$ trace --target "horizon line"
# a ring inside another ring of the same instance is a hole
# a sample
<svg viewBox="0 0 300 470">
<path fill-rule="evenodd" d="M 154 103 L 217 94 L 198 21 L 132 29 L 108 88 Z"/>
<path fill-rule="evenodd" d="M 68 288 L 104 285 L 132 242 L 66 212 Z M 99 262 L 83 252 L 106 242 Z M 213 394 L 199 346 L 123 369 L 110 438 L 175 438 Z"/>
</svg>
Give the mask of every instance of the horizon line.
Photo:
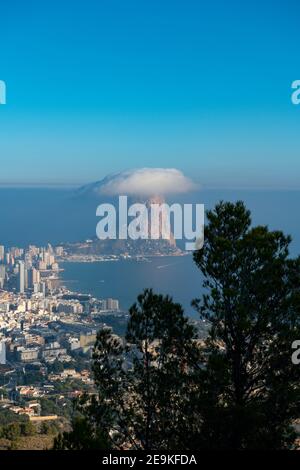
<svg viewBox="0 0 300 470">
<path fill-rule="evenodd" d="M 72 189 L 79 188 L 86 185 L 92 182 L 79 183 L 58 182 L 49 182 L 45 183 L 41 182 L 0 182 L 0 189 Z M 242 191 L 300 191 L 300 186 L 291 186 L 293 187 L 285 186 L 239 186 L 231 185 L 233 186 L 211 185 L 202 185 L 198 191 L 192 191 L 195 192 L 202 192 L 208 190 Z M 188 194 L 188 192 L 184 194 Z"/>
</svg>

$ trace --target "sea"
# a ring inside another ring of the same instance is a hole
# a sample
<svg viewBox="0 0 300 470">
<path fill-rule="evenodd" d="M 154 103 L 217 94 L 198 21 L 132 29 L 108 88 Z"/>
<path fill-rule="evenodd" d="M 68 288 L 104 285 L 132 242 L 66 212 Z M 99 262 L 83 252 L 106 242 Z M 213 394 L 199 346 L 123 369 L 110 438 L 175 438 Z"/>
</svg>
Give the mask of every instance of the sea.
<svg viewBox="0 0 300 470">
<path fill-rule="evenodd" d="M 173 300 L 182 304 L 187 315 L 191 317 L 198 316 L 191 306 L 191 301 L 201 295 L 202 278 L 200 272 L 194 263 L 191 255 L 176 257 L 158 257 L 143 261 L 124 260 L 107 262 L 85 263 L 62 263 L 62 277 L 66 286 L 72 291 L 92 294 L 96 298 L 103 298 L 110 297 L 119 299 L 121 309 L 126 310 L 134 303 L 138 295 L 146 288 L 151 288 L 157 293 L 172 296 Z"/>
<path fill-rule="evenodd" d="M 0 245 L 25 247 L 31 244 L 44 246 L 48 243 L 55 245 L 63 242 L 83 240 L 94 237 L 97 222 L 96 209 L 100 201 L 92 197 L 81 196 L 72 188 L 26 188 L 14 188 L 0 187 Z M 87 263 L 63 263 L 62 279 L 65 285 L 74 291 L 88 293 L 101 298 L 111 297 L 119 299 L 121 308 L 127 310 L 134 302 L 138 294 L 146 288 L 152 288 L 157 292 L 170 295 L 184 306 L 186 313 L 193 317 L 197 315 L 191 306 L 191 301 L 202 294 L 202 280 L 200 272 L 193 262 L 192 255 L 178 257 L 160 257 L 140 262 L 128 260 Z M 300 191 L 250 190 L 205 190 L 186 196 L 179 201 L 183 203 L 192 202 L 203 203 L 208 210 L 221 200 L 228 201 L 243 200 L 251 211 L 253 224 L 267 225 L 272 229 L 281 230 L 292 236 L 291 255 L 296 257 L 300 252 Z"/>
</svg>

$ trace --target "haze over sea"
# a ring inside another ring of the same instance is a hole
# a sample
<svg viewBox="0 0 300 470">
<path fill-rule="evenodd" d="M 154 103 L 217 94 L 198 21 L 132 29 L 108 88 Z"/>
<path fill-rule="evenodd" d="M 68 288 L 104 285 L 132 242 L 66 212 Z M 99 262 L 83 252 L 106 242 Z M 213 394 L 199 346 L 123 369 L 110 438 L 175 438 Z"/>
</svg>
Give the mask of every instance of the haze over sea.
<svg viewBox="0 0 300 470">
<path fill-rule="evenodd" d="M 0 245 L 25 247 L 30 244 L 42 246 L 48 243 L 55 244 L 70 241 L 78 241 L 94 237 L 97 220 L 95 213 L 99 200 L 77 197 L 72 189 L 26 188 L 0 188 Z M 193 315 L 189 301 L 200 295 L 201 277 L 190 256 L 181 257 L 155 258 L 148 262 L 123 261 L 98 263 L 64 263 L 63 278 L 70 289 L 103 297 L 114 297 L 119 299 L 122 308 L 127 309 L 134 301 L 138 293 L 145 287 L 152 287 L 163 293 L 168 293 L 184 305 L 188 313 Z M 230 201 L 243 200 L 251 211 L 253 224 L 267 225 L 272 229 L 278 229 L 292 235 L 291 255 L 295 256 L 300 253 L 300 191 L 247 190 L 205 190 L 181 197 L 179 202 L 193 202 L 204 203 L 206 208 L 210 208 L 221 199 Z"/>
</svg>

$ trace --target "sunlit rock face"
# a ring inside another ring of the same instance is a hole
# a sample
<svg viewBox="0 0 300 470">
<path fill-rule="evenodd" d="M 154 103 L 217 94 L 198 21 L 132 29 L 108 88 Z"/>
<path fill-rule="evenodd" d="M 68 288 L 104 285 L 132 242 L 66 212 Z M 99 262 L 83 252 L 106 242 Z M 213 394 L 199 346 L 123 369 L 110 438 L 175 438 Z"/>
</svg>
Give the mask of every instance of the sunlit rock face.
<svg viewBox="0 0 300 470">
<path fill-rule="evenodd" d="M 182 250 L 177 247 L 175 239 L 171 229 L 169 215 L 165 199 L 161 196 L 152 196 L 147 199 L 140 197 L 131 197 L 127 199 L 127 205 L 128 209 L 132 204 L 142 204 L 147 207 L 148 223 L 148 239 L 142 238 L 135 240 L 129 238 L 125 240 L 121 239 L 102 239 L 94 238 L 87 242 L 81 242 L 69 244 L 65 247 L 69 254 L 86 256 L 113 255 L 148 256 L 175 256 L 183 254 Z M 116 211 L 116 215 L 117 233 L 119 230 L 119 221 L 118 204 L 114 204 Z M 157 205 L 158 213 L 156 217 L 152 217 L 153 205 Z M 130 217 L 128 217 L 128 222 L 130 221 Z"/>
<path fill-rule="evenodd" d="M 165 198 L 176 195 L 180 195 L 196 189 L 197 185 L 179 170 L 174 168 L 140 168 L 121 172 L 107 176 L 101 180 L 84 186 L 77 190 L 76 196 L 80 198 L 87 198 L 94 201 L 98 206 L 102 203 L 109 203 L 113 205 L 116 211 L 116 231 L 120 234 L 120 223 L 122 234 L 124 226 L 129 224 L 132 217 L 125 218 L 118 215 L 123 213 L 119 203 L 119 196 L 126 196 L 128 209 L 133 204 L 142 203 L 147 209 L 147 220 L 148 224 L 143 234 L 148 233 L 148 237 L 141 236 L 136 239 L 124 238 L 94 240 L 93 243 L 73 245 L 73 250 L 90 253 L 112 253 L 116 254 L 123 253 L 134 255 L 143 255 L 148 256 L 182 254 L 181 250 L 177 247 L 173 231 L 175 230 L 177 238 L 179 239 L 173 223 L 174 217 L 170 215 Z"/>
<path fill-rule="evenodd" d="M 155 238 L 163 239 L 169 242 L 171 246 L 176 247 L 176 242 L 170 226 L 170 219 L 165 200 L 162 196 L 152 196 L 145 203 L 148 209 L 148 216 L 149 224 L 148 228 L 149 236 L 150 239 L 152 234 L 155 234 Z M 155 206 L 159 209 L 158 217 L 152 217 L 151 207 Z"/>
</svg>

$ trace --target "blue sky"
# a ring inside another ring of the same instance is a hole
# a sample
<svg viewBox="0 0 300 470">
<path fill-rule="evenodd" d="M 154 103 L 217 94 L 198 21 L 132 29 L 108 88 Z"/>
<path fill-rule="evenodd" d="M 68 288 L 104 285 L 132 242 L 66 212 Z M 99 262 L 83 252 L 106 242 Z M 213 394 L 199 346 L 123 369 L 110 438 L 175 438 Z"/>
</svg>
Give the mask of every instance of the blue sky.
<svg viewBox="0 0 300 470">
<path fill-rule="evenodd" d="M 291 82 L 300 78 L 299 46 L 300 42 L 299 9 L 298 1 L 232 1 L 152 0 L 20 1 L 13 0 L 0 5 L 0 78 L 7 83 L 7 106 L 0 106 L 0 183 L 58 183 L 79 184 L 100 179 L 109 173 L 135 167 L 176 167 L 207 187 L 231 187 L 300 188 L 299 172 L 300 168 L 300 108 L 291 104 Z"/>
</svg>

